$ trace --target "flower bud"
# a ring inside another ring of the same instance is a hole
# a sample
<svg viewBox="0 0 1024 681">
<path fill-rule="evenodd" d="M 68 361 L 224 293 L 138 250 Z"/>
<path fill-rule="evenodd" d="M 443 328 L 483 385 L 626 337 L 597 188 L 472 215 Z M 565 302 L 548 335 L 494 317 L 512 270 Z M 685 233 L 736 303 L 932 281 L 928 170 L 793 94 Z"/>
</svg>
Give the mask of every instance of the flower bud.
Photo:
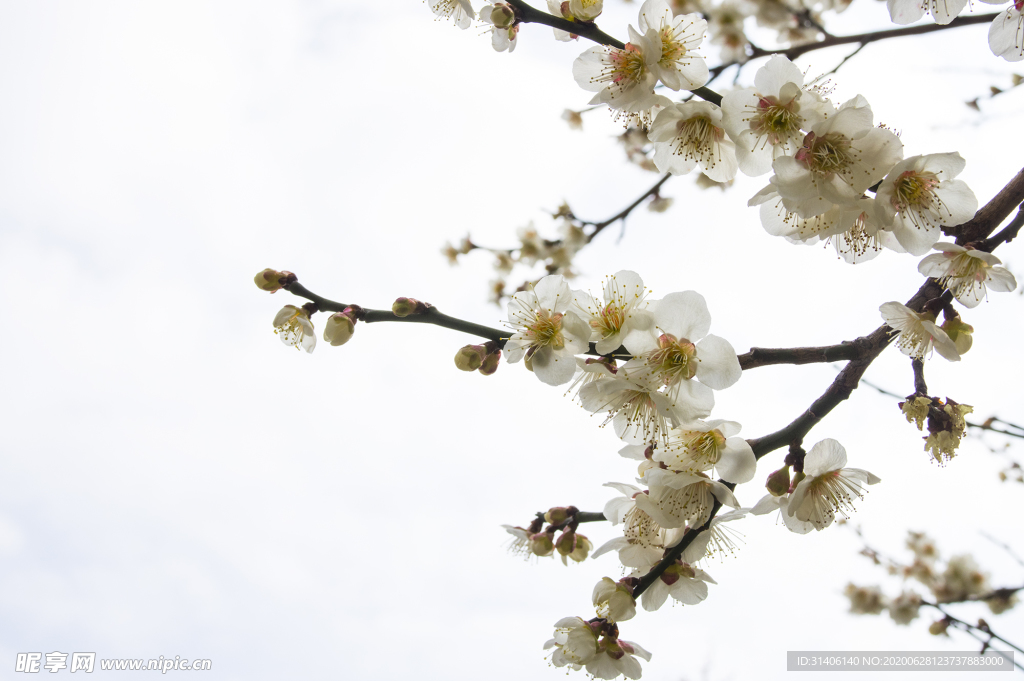
<svg viewBox="0 0 1024 681">
<path fill-rule="evenodd" d="M 501 350 L 498 349 L 485 356 L 481 365 L 478 369 L 479 372 L 484 375 L 491 375 L 496 372 L 501 356 Z"/>
<path fill-rule="evenodd" d="M 531 535 L 529 543 L 530 550 L 533 554 L 541 557 L 551 555 L 554 550 L 554 544 L 552 534 L 544 532 L 540 532 L 535 534 Z"/>
<path fill-rule="evenodd" d="M 555 548 L 561 556 L 569 556 L 575 549 L 577 536 L 574 531 L 568 529 L 562 532 L 555 544 Z"/>
<path fill-rule="evenodd" d="M 781 496 L 789 492 L 791 483 L 790 474 L 790 466 L 787 465 L 782 468 L 770 474 L 767 479 L 765 487 L 771 495 L 777 497 Z"/>
<path fill-rule="evenodd" d="M 974 330 L 972 326 L 963 322 L 959 316 L 945 319 L 941 327 L 955 344 L 957 350 L 961 355 L 965 353 L 971 348 L 973 341 L 972 334 Z"/>
<path fill-rule="evenodd" d="M 350 340 L 354 333 L 354 328 L 356 321 L 355 315 L 351 308 L 347 308 L 342 312 L 336 313 L 329 317 L 325 325 L 324 334 L 324 341 L 329 343 L 333 346 L 339 346 L 344 344 Z"/>
<path fill-rule="evenodd" d="M 487 357 L 485 348 L 481 345 L 466 345 L 458 350 L 454 359 L 456 367 L 463 371 L 473 371 L 481 368 L 484 360 Z"/>
<path fill-rule="evenodd" d="M 551 507 L 544 515 L 546 522 L 556 525 L 561 523 L 568 519 L 570 514 L 567 507 Z"/>
<path fill-rule="evenodd" d="M 254 283 L 262 290 L 274 293 L 290 283 L 297 281 L 297 277 L 293 273 L 286 271 L 278 271 L 268 268 L 254 276 Z"/>
<path fill-rule="evenodd" d="M 426 310 L 427 305 L 413 298 L 400 297 L 393 302 L 392 310 L 396 317 L 405 317 L 414 314 L 421 314 Z"/>
<path fill-rule="evenodd" d="M 515 14 L 511 7 L 502 3 L 494 4 L 490 17 L 491 21 L 496 28 L 510 28 L 515 22 Z"/>
<path fill-rule="evenodd" d="M 947 632 L 950 622 L 946 618 L 934 622 L 930 625 L 928 630 L 930 634 L 938 636 L 939 635 L 948 635 Z"/>
<path fill-rule="evenodd" d="M 588 557 L 589 553 L 593 548 L 593 545 L 587 537 L 581 534 L 576 534 L 576 545 L 574 550 L 568 554 L 568 558 L 576 562 L 582 562 Z"/>
</svg>

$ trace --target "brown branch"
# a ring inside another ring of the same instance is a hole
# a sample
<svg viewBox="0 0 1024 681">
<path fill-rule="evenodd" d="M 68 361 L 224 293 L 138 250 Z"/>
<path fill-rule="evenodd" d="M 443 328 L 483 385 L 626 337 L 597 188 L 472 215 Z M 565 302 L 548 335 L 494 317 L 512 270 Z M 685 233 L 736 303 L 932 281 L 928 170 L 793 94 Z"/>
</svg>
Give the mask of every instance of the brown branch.
<svg viewBox="0 0 1024 681">
<path fill-rule="evenodd" d="M 1015 238 L 1024 224 L 1024 202 L 1018 207 L 1018 212 L 1007 226 L 999 232 L 985 240 L 979 245 L 979 249 L 990 252 L 994 248 L 1003 243 L 1008 243 Z"/>
<path fill-rule="evenodd" d="M 434 325 L 485 338 L 499 344 L 502 348 L 510 335 L 508 331 L 492 328 L 443 314 L 434 307 L 428 307 L 422 313 L 399 317 L 390 310 L 380 310 L 360 308 L 356 318 L 364 323 L 387 322 L 418 323 Z M 340 312 L 349 307 L 360 307 L 349 304 L 340 303 L 320 296 L 310 291 L 297 281 L 284 287 L 284 288 L 295 295 L 312 301 L 317 311 L 330 312 Z"/>
<path fill-rule="evenodd" d="M 660 189 L 672 176 L 671 174 L 665 174 L 649 189 L 628 206 L 615 215 L 607 219 L 600 222 L 594 222 L 583 220 L 576 218 L 579 223 L 584 226 L 591 226 L 595 227 L 594 231 L 586 236 L 586 243 L 590 243 L 594 237 L 607 227 L 629 216 L 631 212 L 637 208 L 645 199 L 658 193 Z"/>
<path fill-rule="evenodd" d="M 892 340 L 891 329 L 888 325 L 882 325 L 866 337 L 859 339 L 866 347 L 862 354 L 848 363 L 825 392 L 807 410 L 788 425 L 774 433 L 747 441 L 758 459 L 777 449 L 802 440 L 810 431 L 817 424 L 840 403 L 848 398 L 856 388 L 867 368 Z M 716 499 L 706 522 L 698 528 L 688 530 L 677 545 L 667 550 L 663 559 L 642 576 L 632 592 L 633 597 L 637 598 L 677 560 L 700 532 L 709 529 L 722 503 Z M 929 278 L 905 305 L 912 310 L 919 311 L 929 302 L 943 295 L 943 290 L 934 279 Z M 991 210 L 990 206 L 998 201 L 1019 178 L 1024 178 L 1023 169 L 1007 187 L 979 212 L 986 211 L 991 215 L 997 215 L 999 211 Z M 987 237 L 995 228 L 996 224 L 1004 218 L 1004 214 L 995 220 L 990 218 L 986 232 L 980 233 L 979 238 Z M 731 489 L 735 489 L 735 484 L 725 483 Z M 1024 180 L 1019 190 L 1024 191 Z"/>
<path fill-rule="evenodd" d="M 924 361 L 916 358 L 912 360 L 912 368 L 914 376 L 914 386 L 916 395 L 924 396 L 928 396 L 928 391 L 924 376 Z"/>
<path fill-rule="evenodd" d="M 778 54 L 782 54 L 793 60 L 808 52 L 833 46 L 857 43 L 862 45 L 883 40 L 927 33 L 983 23 L 989 23 L 1001 13 L 992 13 L 957 18 L 945 25 L 930 24 L 858 34 L 849 36 L 830 36 L 816 42 L 777 50 L 766 50 L 754 47 L 751 58 L 756 58 Z"/>
<path fill-rule="evenodd" d="M 962 245 L 984 239 L 1018 206 L 1024 201 L 1024 169 L 1022 169 L 997 195 L 978 211 L 972 219 L 949 232 L 956 235 L 956 244 Z M 989 251 L 1002 241 L 990 245 Z"/>
<path fill-rule="evenodd" d="M 870 351 L 870 345 L 866 338 L 859 338 L 853 341 L 845 341 L 837 345 L 817 347 L 787 348 L 772 349 L 764 348 L 753 348 L 747 353 L 737 356 L 741 367 L 745 370 L 768 365 L 783 364 L 794 364 L 823 363 L 856 359 Z"/>
</svg>

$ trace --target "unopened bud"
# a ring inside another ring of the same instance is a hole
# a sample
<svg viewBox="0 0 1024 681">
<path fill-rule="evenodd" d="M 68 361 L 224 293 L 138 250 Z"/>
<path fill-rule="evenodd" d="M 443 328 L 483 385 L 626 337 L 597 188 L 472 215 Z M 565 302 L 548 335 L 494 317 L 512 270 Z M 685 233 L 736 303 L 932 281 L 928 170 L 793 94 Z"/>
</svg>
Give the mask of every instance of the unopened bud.
<svg viewBox="0 0 1024 681">
<path fill-rule="evenodd" d="M 974 330 L 972 326 L 963 322 L 959 316 L 945 319 L 941 327 L 955 344 L 957 350 L 961 355 L 965 353 L 971 348 L 973 341 L 972 334 Z"/>
<path fill-rule="evenodd" d="M 254 276 L 254 283 L 262 290 L 274 293 L 290 283 L 297 281 L 296 275 L 287 271 L 278 271 L 268 268 Z"/>
<path fill-rule="evenodd" d="M 490 16 L 491 21 L 495 27 L 502 28 L 509 28 L 515 23 L 515 14 L 511 7 L 505 4 L 500 3 L 494 5 Z"/>
<path fill-rule="evenodd" d="M 400 297 L 393 302 L 392 310 L 396 317 L 405 317 L 414 314 L 421 314 L 426 310 L 427 305 L 413 298 Z"/>
<path fill-rule="evenodd" d="M 568 554 L 568 558 L 576 562 L 582 562 L 588 557 L 589 553 L 593 548 L 593 545 L 586 536 L 580 534 L 576 534 L 575 550 Z"/>
<path fill-rule="evenodd" d="M 950 623 L 947 619 L 942 619 L 932 623 L 929 627 L 929 633 L 933 635 L 947 635 L 947 630 Z"/>
<path fill-rule="evenodd" d="M 554 550 L 554 544 L 551 533 L 541 532 L 531 535 L 529 545 L 530 550 L 533 554 L 541 557 L 551 555 Z"/>
<path fill-rule="evenodd" d="M 555 544 L 555 547 L 559 554 L 563 556 L 568 556 L 575 550 L 577 537 L 574 531 L 566 529 L 559 537 Z"/>
<path fill-rule="evenodd" d="M 567 507 L 551 507 L 545 514 L 545 519 L 548 523 L 556 525 L 565 521 L 570 516 Z"/>
<path fill-rule="evenodd" d="M 478 370 L 482 375 L 491 375 L 496 372 L 501 356 L 501 351 L 499 349 L 487 354 Z"/>
<path fill-rule="evenodd" d="M 772 496 L 779 497 L 789 492 L 791 483 L 790 472 L 790 466 L 787 465 L 782 468 L 777 470 L 769 475 L 766 482 L 766 488 Z"/>
<path fill-rule="evenodd" d="M 354 327 L 357 320 L 354 312 L 351 308 L 347 308 L 343 311 L 332 315 L 326 322 L 323 337 L 325 342 L 329 343 L 333 346 L 339 346 L 344 344 L 350 340 L 354 333 Z"/>
<path fill-rule="evenodd" d="M 454 359 L 456 367 L 463 371 L 473 371 L 481 368 L 484 360 L 487 357 L 485 348 L 481 345 L 466 345 L 458 350 Z"/>
<path fill-rule="evenodd" d="M 802 471 L 794 474 L 791 483 L 791 488 L 793 489 L 807 476 Z"/>
</svg>

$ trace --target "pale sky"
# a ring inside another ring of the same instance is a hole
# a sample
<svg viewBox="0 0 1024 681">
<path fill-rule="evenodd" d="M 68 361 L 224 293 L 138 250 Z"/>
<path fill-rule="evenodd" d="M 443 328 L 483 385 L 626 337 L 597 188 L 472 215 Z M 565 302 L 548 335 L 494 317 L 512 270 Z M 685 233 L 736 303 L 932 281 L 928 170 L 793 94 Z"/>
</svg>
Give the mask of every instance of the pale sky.
<svg viewBox="0 0 1024 681">
<path fill-rule="evenodd" d="M 532 221 L 549 236 L 556 226 L 544 213 L 566 199 L 580 217 L 611 216 L 657 179 L 625 162 L 606 111 L 587 113 L 584 132 L 569 131 L 559 115 L 588 101 L 571 77 L 571 61 L 589 45 L 555 43 L 546 27 L 525 26 L 513 55 L 495 53 L 485 32 L 435 21 L 426 3 L 337 0 L 0 2 L 0 254 L 9 331 L 0 338 L 5 367 L 0 514 L 0 668 L 12 669 L 18 652 L 96 652 L 98 658 L 209 658 L 211 679 L 556 679 L 541 647 L 560 617 L 591 614 L 590 592 L 600 577 L 622 575 L 614 554 L 567 568 L 552 559 L 529 563 L 508 554 L 502 524 L 525 525 L 536 511 L 569 504 L 597 512 L 614 494 L 603 482 L 631 482 L 635 472 L 610 429 L 517 365 L 504 364 L 493 377 L 457 372 L 451 358 L 470 338 L 428 325 L 360 325 L 348 345 L 302 354 L 279 343 L 270 323 L 280 306 L 302 300 L 256 290 L 251 277 L 265 267 L 292 270 L 312 290 L 334 299 L 384 309 L 398 296 L 414 296 L 456 316 L 498 327 L 505 312 L 485 301 L 491 261 L 477 252 L 450 269 L 438 249 L 468 233 L 486 245 L 514 245 L 515 229 Z M 638 210 L 622 232 L 613 226 L 579 255 L 575 287 L 597 290 L 603 274 L 636 270 L 657 296 L 693 288 L 708 300 L 713 330 L 738 349 L 829 344 L 867 334 L 880 324 L 879 303 L 909 298 L 922 282 L 915 258 L 888 253 L 857 267 L 840 262 L 830 248 L 794 246 L 765 233 L 747 199 L 768 180 L 742 177 L 726 192 L 698 190 L 688 176 L 665 185 L 676 206 L 664 215 Z M 845 583 L 880 584 L 895 595 L 901 584 L 857 555 L 860 545 L 849 527 L 799 537 L 763 516 L 735 523 L 747 542 L 736 557 L 704 566 L 717 582 L 704 604 L 639 613 L 621 632 L 653 652 L 645 680 L 783 679 L 786 650 L 969 650 L 971 638 L 931 638 L 924 620 L 899 628 L 886 618 L 848 616 Z M 891 399 L 862 388 L 813 430 L 808 445 L 830 436 L 844 443 L 852 465 L 881 476 L 853 517 L 875 547 L 901 557 L 908 528 L 933 534 L 944 555 L 972 552 L 998 586 L 1022 584 L 1024 569 L 978 533 L 982 529 L 1024 553 L 1019 525 L 1023 488 L 996 480 L 1008 459 L 971 440 L 946 468 L 934 466 Z M 984 25 L 868 47 L 832 77 L 836 102 L 863 93 L 883 123 L 902 133 L 906 155 L 958 150 L 967 160 L 964 178 L 984 204 L 1020 169 L 1022 91 L 1014 90 L 970 111 L 963 102 L 1008 84 L 1013 67 L 989 54 Z M 926 367 L 930 391 L 975 406 L 975 414 L 1021 422 L 1021 295 L 998 294 L 963 317 L 976 328 L 974 349 L 956 366 L 935 357 Z M 774 431 L 800 414 L 836 375 L 830 365 L 755 368 L 718 397 L 714 417 L 740 421 L 748 438 Z M 902 395 L 914 391 L 909 361 L 892 347 L 868 370 L 867 379 Z M 832 23 L 836 34 L 891 27 L 884 4 L 861 0 Z M 1010 640 L 1024 640 L 1024 613 L 993 617 L 981 606 L 956 609 L 966 619 L 984 616 Z M 755 480 L 736 489 L 741 503 L 752 506 L 785 452 L 762 459 Z M 622 37 L 637 8 L 610 0 L 603 29 Z M 811 53 L 796 62 L 813 75 L 832 69 L 850 48 Z M 1022 278 L 1024 261 L 1016 241 L 997 253 Z M 618 534 L 608 524 L 583 529 L 597 545 Z"/>
</svg>

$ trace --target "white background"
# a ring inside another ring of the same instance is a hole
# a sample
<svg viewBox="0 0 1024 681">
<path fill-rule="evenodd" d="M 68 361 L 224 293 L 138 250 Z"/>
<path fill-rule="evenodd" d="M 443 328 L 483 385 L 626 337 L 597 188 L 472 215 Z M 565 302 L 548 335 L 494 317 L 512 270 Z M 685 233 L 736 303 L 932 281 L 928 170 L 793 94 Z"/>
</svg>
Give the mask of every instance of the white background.
<svg viewBox="0 0 1024 681">
<path fill-rule="evenodd" d="M 269 324 L 280 305 L 302 301 L 256 290 L 251 276 L 265 267 L 290 270 L 321 295 L 380 309 L 402 294 L 429 301 L 451 314 L 497 327 L 504 313 L 485 301 L 491 261 L 477 252 L 452 270 L 437 250 L 468 232 L 480 243 L 505 247 L 529 220 L 553 236 L 549 211 L 566 198 L 579 216 L 600 220 L 617 212 L 657 178 L 623 162 L 606 111 L 587 113 L 584 133 L 569 131 L 558 116 L 590 99 L 571 79 L 571 61 L 588 45 L 555 43 L 546 27 L 524 26 L 515 54 L 495 54 L 483 29 L 457 30 L 419 2 L 375 3 L 349 0 L 48 2 L 0 4 L 0 299 L 3 305 L 0 481 L 0 676 L 12 678 L 16 652 L 93 651 L 101 658 L 212 658 L 204 678 L 491 679 L 561 678 L 540 650 L 556 619 L 591 615 L 590 590 L 599 577 L 621 575 L 614 554 L 566 568 L 556 561 L 524 562 L 506 554 L 502 523 L 525 525 L 536 511 L 567 503 L 598 511 L 615 494 L 602 483 L 632 480 L 633 464 L 618 457 L 613 432 L 515 364 L 488 378 L 455 370 L 451 358 L 467 337 L 429 326 L 361 325 L 349 345 L 304 354 L 280 345 Z M 767 179 L 741 177 L 728 192 L 700 191 L 685 177 L 664 187 L 677 203 L 666 215 L 637 211 L 623 232 L 611 227 L 579 256 L 577 287 L 599 289 L 601 276 L 626 268 L 638 271 L 656 295 L 694 288 L 707 298 L 716 332 L 737 348 L 829 344 L 868 333 L 880 324 L 879 303 L 907 299 L 922 283 L 914 258 L 889 253 L 852 268 L 823 247 L 798 247 L 766 235 L 746 201 Z M 786 650 L 967 650 L 972 639 L 929 637 L 926 618 L 900 628 L 886 618 L 848 616 L 845 583 L 901 585 L 857 554 L 861 545 L 848 527 L 798 537 L 764 516 L 737 523 L 747 542 L 736 557 L 704 566 L 718 582 L 703 605 L 638 614 L 621 632 L 655 653 L 644 679 L 783 679 Z M 998 585 L 1024 584 L 1024 569 L 978 533 L 983 529 L 1024 554 L 1019 525 L 1023 489 L 995 478 L 1008 461 L 975 440 L 944 469 L 932 464 L 892 399 L 862 388 L 813 430 L 807 444 L 833 436 L 847 447 L 851 464 L 881 476 L 853 518 L 876 547 L 907 559 L 901 544 L 908 528 L 935 535 L 944 555 L 972 552 Z M 834 77 L 836 102 L 864 93 L 880 121 L 901 132 L 907 155 L 958 150 L 968 159 L 964 178 L 984 204 L 1020 169 L 1022 91 L 1014 90 L 970 111 L 963 102 L 1008 84 L 1013 67 L 989 54 L 984 25 L 869 46 Z M 1021 296 L 997 294 L 964 318 L 976 328 L 974 349 L 956 366 L 935 358 L 926 365 L 930 391 L 975 406 L 976 414 L 1021 422 Z M 834 379 L 834 367 L 757 368 L 717 398 L 715 417 L 740 420 L 748 438 L 774 431 L 798 415 Z M 909 361 L 891 348 L 868 370 L 867 379 L 903 395 L 913 391 Z M 829 25 L 840 35 L 891 26 L 883 4 L 861 0 Z M 1024 614 L 989 617 L 985 606 L 959 606 L 964 619 L 986 616 L 1010 640 L 1024 640 Z M 754 481 L 736 490 L 742 503 L 753 505 L 784 451 L 764 458 Z M 637 8 L 611 0 L 602 28 L 622 37 Z M 797 61 L 813 75 L 831 69 L 851 48 L 815 52 Z M 598 545 L 617 533 L 604 523 L 584 530 Z M 1015 242 L 998 253 L 1012 267 L 1024 261 Z"/>
</svg>

